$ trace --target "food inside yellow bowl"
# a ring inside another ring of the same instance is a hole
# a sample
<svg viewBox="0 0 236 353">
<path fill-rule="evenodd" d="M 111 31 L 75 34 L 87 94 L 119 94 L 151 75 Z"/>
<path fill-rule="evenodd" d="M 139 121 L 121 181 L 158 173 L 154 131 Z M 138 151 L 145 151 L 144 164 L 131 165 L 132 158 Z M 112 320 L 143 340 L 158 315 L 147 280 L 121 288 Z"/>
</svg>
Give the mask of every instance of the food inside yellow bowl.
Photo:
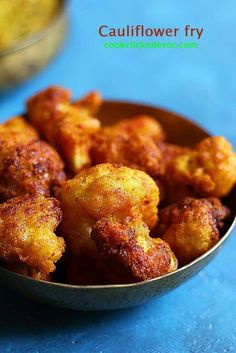
<svg viewBox="0 0 236 353">
<path fill-rule="evenodd" d="M 0 51 L 6 49 L 15 45 L 16 43 L 33 34 L 36 33 L 46 27 L 54 16 L 58 9 L 60 1 L 58 0 L 0 0 Z"/>
</svg>

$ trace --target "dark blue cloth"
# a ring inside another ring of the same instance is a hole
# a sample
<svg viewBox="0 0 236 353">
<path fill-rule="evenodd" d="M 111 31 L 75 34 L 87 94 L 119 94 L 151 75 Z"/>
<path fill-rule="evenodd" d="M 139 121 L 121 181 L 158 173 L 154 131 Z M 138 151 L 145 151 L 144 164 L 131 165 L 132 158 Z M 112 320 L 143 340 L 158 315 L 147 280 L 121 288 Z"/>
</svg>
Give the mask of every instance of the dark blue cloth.
<svg viewBox="0 0 236 353">
<path fill-rule="evenodd" d="M 93 0 L 79 1 L 74 0 L 69 3 L 70 26 L 69 35 L 61 52 L 42 72 L 28 82 L 6 95 L 0 97 L 0 118 L 3 120 L 24 110 L 23 102 L 29 96 L 40 89 L 52 84 L 60 84 L 72 89 L 75 97 L 79 96 L 92 89 L 99 89 L 105 98 L 133 100 L 155 104 L 187 116 L 199 123 L 212 133 L 225 135 L 236 147 L 235 128 L 236 108 L 236 48 L 235 44 L 236 32 L 235 0 L 226 0 L 222 2 L 210 0 L 189 1 L 185 0 L 161 0 L 97 1 Z M 219 353 L 236 352 L 236 282 L 235 249 L 235 231 L 215 260 L 193 279 L 167 295 L 140 307 L 110 312 L 96 312 L 92 313 L 68 311 L 36 304 L 4 289 L 0 289 L 0 353 L 40 353 L 44 352 L 83 353 Z M 187 24 L 205 28 L 197 49 L 104 49 L 102 40 L 98 35 L 98 27 L 103 24 L 114 26 L 142 24 L 147 26 L 168 27 L 182 27 Z"/>
</svg>

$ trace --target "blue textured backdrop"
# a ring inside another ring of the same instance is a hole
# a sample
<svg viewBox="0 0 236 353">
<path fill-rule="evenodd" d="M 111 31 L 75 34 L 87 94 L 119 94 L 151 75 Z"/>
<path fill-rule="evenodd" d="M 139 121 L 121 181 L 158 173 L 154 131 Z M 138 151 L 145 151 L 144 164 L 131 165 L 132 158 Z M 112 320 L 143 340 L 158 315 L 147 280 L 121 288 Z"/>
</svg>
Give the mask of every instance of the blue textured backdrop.
<svg viewBox="0 0 236 353">
<path fill-rule="evenodd" d="M 74 0 L 69 3 L 70 26 L 69 35 L 65 45 L 59 56 L 42 72 L 30 81 L 7 95 L 0 97 L 0 116 L 1 120 L 23 110 L 23 101 L 34 92 L 50 84 L 61 84 L 73 90 L 75 97 L 91 89 L 99 89 L 106 98 L 125 99 L 148 102 L 176 111 L 190 117 L 215 134 L 223 134 L 236 146 L 235 132 L 236 98 L 236 44 L 236 8 L 234 0 L 226 0 L 222 2 L 199 0 L 194 2 L 185 0 L 149 0 L 145 2 L 141 0 L 117 1 Z M 15 352 L 55 352 L 142 353 L 219 353 L 236 352 L 236 283 L 235 250 L 236 242 L 234 234 L 215 260 L 204 270 L 189 282 L 162 298 L 137 308 L 112 312 L 82 313 L 51 308 L 32 303 L 5 290 L 0 288 L 0 353 Z M 97 28 L 104 23 L 111 25 L 142 24 L 154 26 L 183 26 L 187 24 L 205 28 L 198 50 L 105 50 L 97 34 Z"/>
</svg>

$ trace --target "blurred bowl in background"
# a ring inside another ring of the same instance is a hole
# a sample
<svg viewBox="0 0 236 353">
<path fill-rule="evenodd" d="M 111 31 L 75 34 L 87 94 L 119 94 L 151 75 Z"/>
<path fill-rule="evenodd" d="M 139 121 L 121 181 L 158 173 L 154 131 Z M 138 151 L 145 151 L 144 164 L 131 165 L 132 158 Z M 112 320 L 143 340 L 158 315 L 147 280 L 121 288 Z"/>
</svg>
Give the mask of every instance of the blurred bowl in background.
<svg viewBox="0 0 236 353">
<path fill-rule="evenodd" d="M 59 2 L 58 9 L 48 25 L 41 30 L 33 34 L 26 36 L 14 45 L 0 51 L 0 93 L 14 87 L 27 79 L 42 69 L 57 52 L 64 41 L 67 27 L 67 17 L 65 8 L 66 0 L 60 0 Z"/>
</svg>

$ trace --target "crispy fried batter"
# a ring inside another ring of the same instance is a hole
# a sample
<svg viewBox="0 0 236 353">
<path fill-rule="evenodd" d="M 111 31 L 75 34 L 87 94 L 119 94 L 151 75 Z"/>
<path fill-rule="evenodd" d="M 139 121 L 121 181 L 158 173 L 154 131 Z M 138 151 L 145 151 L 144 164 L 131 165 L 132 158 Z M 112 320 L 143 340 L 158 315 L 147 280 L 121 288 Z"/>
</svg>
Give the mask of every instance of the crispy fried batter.
<svg viewBox="0 0 236 353">
<path fill-rule="evenodd" d="M 56 151 L 43 141 L 36 141 L 23 145 L 19 145 L 6 149 L 0 153 L 0 198 L 5 201 L 9 198 L 22 195 L 26 193 L 37 194 L 42 194 L 46 196 L 50 196 L 50 194 L 54 194 L 56 190 L 65 180 L 64 165 Z"/>
<path fill-rule="evenodd" d="M 177 269 L 177 259 L 167 243 L 158 238 L 151 238 L 149 235 L 149 230 L 146 224 L 139 219 L 127 218 L 120 222 L 114 221 L 114 219 L 102 218 L 93 226 L 91 237 L 95 242 L 101 256 L 99 260 L 100 269 L 110 283 L 124 283 L 135 282 L 155 278 Z"/>
<path fill-rule="evenodd" d="M 148 175 L 141 171 L 135 170 L 125 167 L 108 164 L 101 164 L 80 172 L 73 179 L 69 180 L 63 185 L 59 195 L 57 195 L 61 202 L 64 217 L 61 226 L 62 233 L 65 237 L 71 251 L 76 255 L 84 251 L 87 255 L 91 252 L 96 252 L 96 248 L 94 243 L 90 238 L 91 229 L 95 222 L 103 217 L 112 216 L 117 220 L 121 220 L 125 217 L 140 217 L 150 228 L 154 227 L 157 221 L 157 207 L 159 200 L 159 190 L 155 183 Z"/>
<path fill-rule="evenodd" d="M 67 282 L 76 284 L 128 283 L 151 279 L 174 271 L 178 265 L 176 255 L 181 265 L 188 263 L 207 251 L 219 241 L 220 233 L 229 212 L 216 197 L 224 197 L 231 191 L 236 182 L 236 155 L 228 141 L 221 137 L 212 137 L 202 140 L 193 149 L 165 143 L 165 133 L 156 119 L 145 115 L 123 120 L 111 126 L 100 127 L 100 123 L 94 116 L 99 110 L 102 100 L 98 92 L 92 92 L 72 104 L 70 91 L 58 87 L 50 87 L 27 100 L 27 117 L 34 127 L 30 126 L 23 117 L 17 116 L 0 126 L 0 200 L 9 200 L 0 206 L 0 258 L 8 269 L 40 280 L 50 280 L 50 273 L 55 270 L 55 264 L 61 257 L 65 249 L 64 239 L 55 235 L 55 230 L 62 217 L 62 212 L 56 199 L 44 197 L 56 194 L 62 205 L 63 220 L 59 228 L 68 245 L 68 253 L 65 261 Z M 73 179 L 66 181 L 63 163 L 53 146 L 64 160 L 71 175 L 78 173 Z M 161 210 L 159 225 L 158 207 L 160 197 L 164 204 L 176 203 Z M 51 146 L 39 140 L 38 132 Z M 196 199 L 200 196 L 208 199 Z M 156 234 L 163 239 L 155 238 Z"/>
<path fill-rule="evenodd" d="M 119 131 L 124 134 L 131 134 L 134 132 L 139 135 L 149 137 L 149 138 L 154 140 L 154 142 L 159 142 L 165 140 L 166 135 L 161 125 L 157 120 L 150 116 L 146 115 L 139 115 L 132 118 L 122 120 L 113 126 L 114 129 Z"/>
<path fill-rule="evenodd" d="M 38 140 L 39 136 L 35 129 L 25 122 L 22 117 L 15 117 L 5 123 L 0 125 L 0 196 L 1 200 L 6 200 L 9 198 L 21 195 L 27 193 L 40 193 L 48 196 L 55 191 L 56 187 L 60 186 L 65 179 L 64 169 L 64 165 L 59 156 L 51 147 L 44 142 Z"/>
<path fill-rule="evenodd" d="M 0 151 L 4 150 L 17 145 L 20 144 L 25 144 L 38 140 L 39 137 L 37 131 L 31 126 L 27 123 L 25 121 L 22 116 L 18 116 L 14 117 L 2 124 L 0 124 Z"/>
<path fill-rule="evenodd" d="M 160 213 L 160 229 L 162 229 L 163 234 L 162 238 L 170 245 L 181 264 L 185 264 L 193 260 L 207 251 L 216 244 L 220 236 L 218 228 L 222 226 L 224 220 L 228 215 L 228 209 L 221 204 L 220 200 L 212 198 L 206 199 L 197 199 L 187 198 L 178 205 L 172 205 L 161 210 Z"/>
<path fill-rule="evenodd" d="M 94 164 L 105 163 L 116 163 L 124 165 L 134 169 L 142 170 L 151 176 L 155 176 L 162 173 L 161 167 L 162 165 L 160 149 L 156 145 L 156 141 L 161 141 L 164 137 L 164 133 L 159 123 L 151 117 L 145 116 L 139 116 L 135 118 L 127 120 L 123 120 L 115 125 L 102 128 L 96 135 L 91 151 L 91 156 Z"/>
<path fill-rule="evenodd" d="M 92 135 L 100 128 L 100 122 L 96 119 L 92 117 L 88 109 L 84 107 L 75 106 L 70 103 L 70 92 L 58 87 L 51 87 L 41 92 L 27 101 L 27 115 L 30 121 L 38 130 L 50 144 L 56 148 L 64 160 L 67 166 L 74 174 L 84 167 L 90 165 L 89 149 L 90 149 Z"/>
<path fill-rule="evenodd" d="M 78 107 L 79 108 L 83 108 L 89 111 L 90 114 L 95 115 L 96 115 L 102 103 L 102 98 L 99 92 L 94 91 L 89 93 L 85 96 L 74 102 L 74 106 Z"/>
<path fill-rule="evenodd" d="M 45 276 L 55 270 L 55 264 L 61 257 L 64 250 L 64 242 L 63 238 L 57 237 L 54 232 L 62 217 L 61 211 L 59 207 L 59 202 L 53 198 L 46 198 L 40 195 L 39 196 L 25 195 L 25 196 L 14 198 L 0 205 L 0 258 L 7 263 L 13 263 L 20 262 L 32 267 L 37 271 L 42 272 Z"/>
<path fill-rule="evenodd" d="M 168 172 L 170 166 L 174 159 L 183 154 L 186 153 L 190 152 L 192 150 L 189 148 L 176 145 L 166 142 L 161 141 L 157 143 L 157 145 L 160 151 L 161 155 L 161 157 L 165 173 Z"/>
<path fill-rule="evenodd" d="M 164 203 L 168 205 L 174 203 L 180 202 L 182 200 L 186 197 L 196 197 L 196 194 L 193 189 L 191 185 L 187 185 L 179 183 L 173 178 L 171 167 L 174 160 L 180 155 L 185 153 L 189 153 L 190 149 L 185 147 L 183 147 L 165 142 L 160 142 L 157 144 L 160 154 L 160 166 L 159 171 L 156 177 L 154 178 L 159 188 L 160 192 L 160 198 Z"/>
<path fill-rule="evenodd" d="M 174 158 L 170 166 L 170 178 L 178 183 L 192 186 L 199 195 L 209 197 L 207 196 L 221 197 L 225 196 L 230 192 L 236 181 L 236 155 L 228 141 L 224 138 L 219 136 L 207 138 L 196 145 L 195 149 L 185 152 Z"/>
<path fill-rule="evenodd" d="M 145 171 L 148 174 L 154 176 L 160 174 L 161 162 L 161 155 L 154 142 L 150 139 L 140 135 L 134 134 L 125 135 L 114 130 L 113 128 L 108 127 L 104 128 L 102 132 L 98 134 L 91 150 L 91 156 L 94 164 L 107 163 L 117 163 L 131 168 Z"/>
</svg>

